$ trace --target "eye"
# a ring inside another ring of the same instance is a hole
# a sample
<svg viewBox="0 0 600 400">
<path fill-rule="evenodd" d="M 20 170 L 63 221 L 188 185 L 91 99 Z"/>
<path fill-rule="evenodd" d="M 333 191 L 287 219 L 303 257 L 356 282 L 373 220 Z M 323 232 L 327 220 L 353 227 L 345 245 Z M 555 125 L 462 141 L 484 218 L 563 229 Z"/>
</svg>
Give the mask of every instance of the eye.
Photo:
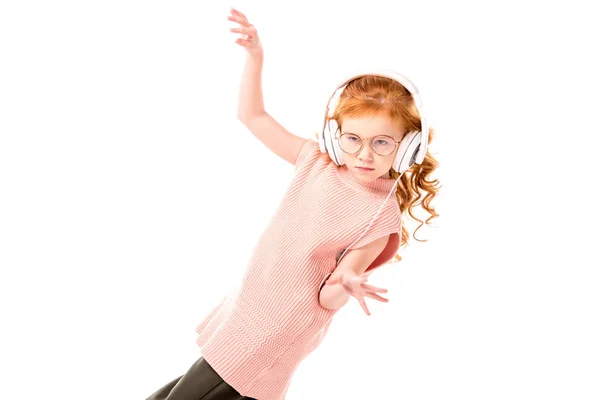
<svg viewBox="0 0 600 400">
<path fill-rule="evenodd" d="M 359 141 L 358 137 L 350 135 L 346 135 L 348 141 L 353 142 L 357 142 Z"/>
<path fill-rule="evenodd" d="M 389 142 L 387 139 L 379 138 L 374 141 L 374 143 L 375 145 L 384 146 L 390 143 Z"/>
</svg>

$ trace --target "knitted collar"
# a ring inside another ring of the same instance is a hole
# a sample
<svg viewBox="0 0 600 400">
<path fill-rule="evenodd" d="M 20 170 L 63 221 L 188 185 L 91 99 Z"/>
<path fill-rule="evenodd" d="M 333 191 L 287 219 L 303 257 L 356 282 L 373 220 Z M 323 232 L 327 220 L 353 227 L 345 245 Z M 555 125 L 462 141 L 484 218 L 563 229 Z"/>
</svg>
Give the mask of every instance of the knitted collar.
<svg viewBox="0 0 600 400">
<path fill-rule="evenodd" d="M 371 194 L 387 196 L 395 183 L 395 179 L 389 178 L 382 178 L 380 177 L 370 182 L 364 182 L 360 180 L 348 169 L 346 165 L 336 166 L 336 173 L 340 180 L 350 187 L 357 190 Z"/>
</svg>

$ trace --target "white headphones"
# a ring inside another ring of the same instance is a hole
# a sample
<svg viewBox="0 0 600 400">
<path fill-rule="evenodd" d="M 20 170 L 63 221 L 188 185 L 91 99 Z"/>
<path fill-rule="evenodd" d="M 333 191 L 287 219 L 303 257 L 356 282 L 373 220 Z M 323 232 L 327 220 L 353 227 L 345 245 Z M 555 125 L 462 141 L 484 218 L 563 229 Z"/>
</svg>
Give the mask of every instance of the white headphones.
<svg viewBox="0 0 600 400">
<path fill-rule="evenodd" d="M 332 117 L 344 88 L 353 80 L 363 76 L 370 75 L 385 77 L 392 79 L 403 85 L 411 94 L 413 98 L 421 119 L 421 131 L 416 131 L 408 132 L 403 138 L 400 144 L 393 162 L 392 168 L 401 175 L 415 163 L 421 164 L 425 157 L 428 141 L 428 129 L 423 111 L 423 104 L 417 88 L 408 78 L 396 72 L 384 69 L 384 70 L 365 71 L 354 75 L 344 81 L 334 92 L 327 104 L 325 114 L 323 130 L 319 135 L 319 145 L 322 153 L 328 153 L 332 161 L 337 165 L 341 165 L 345 164 L 342 151 L 335 137 L 336 132 L 340 129 L 336 121 L 331 118 L 328 122 L 327 119 Z"/>
</svg>

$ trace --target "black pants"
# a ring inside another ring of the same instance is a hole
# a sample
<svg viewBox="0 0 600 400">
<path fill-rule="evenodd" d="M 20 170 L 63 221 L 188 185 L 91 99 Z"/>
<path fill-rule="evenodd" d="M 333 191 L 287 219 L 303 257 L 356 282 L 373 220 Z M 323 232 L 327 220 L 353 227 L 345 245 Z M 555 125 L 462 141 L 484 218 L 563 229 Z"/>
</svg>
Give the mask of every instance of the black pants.
<svg viewBox="0 0 600 400">
<path fill-rule="evenodd" d="M 190 368 L 185 374 L 168 383 L 151 395 L 145 400 L 257 400 L 249 397 L 243 396 L 223 380 L 206 361 L 202 356 Z"/>
</svg>

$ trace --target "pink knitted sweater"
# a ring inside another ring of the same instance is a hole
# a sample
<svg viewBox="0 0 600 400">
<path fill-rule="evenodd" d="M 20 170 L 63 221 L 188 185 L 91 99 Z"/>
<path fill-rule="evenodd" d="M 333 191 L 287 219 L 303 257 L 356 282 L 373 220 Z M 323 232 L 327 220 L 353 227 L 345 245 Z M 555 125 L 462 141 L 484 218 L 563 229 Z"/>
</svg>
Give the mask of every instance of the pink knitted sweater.
<svg viewBox="0 0 600 400">
<path fill-rule="evenodd" d="M 360 181 L 344 166 L 336 166 L 327 155 L 321 153 L 317 142 L 308 139 L 297 159 L 294 177 L 278 209 L 260 238 L 254 250 L 239 288 L 213 308 L 196 329 L 198 335 L 196 341 L 204 358 L 222 378 L 242 395 L 262 400 L 284 400 L 293 375 L 302 360 L 321 343 L 337 310 L 324 309 L 319 302 L 319 291 L 326 276 L 336 268 L 336 256 L 359 237 L 369 224 L 394 184 L 394 180 L 380 178 L 368 184 Z M 392 235 L 386 248 L 370 266 L 370 270 L 390 261 L 398 250 L 402 216 L 393 193 L 367 232 L 352 248 L 358 248 L 384 235 Z"/>
</svg>

